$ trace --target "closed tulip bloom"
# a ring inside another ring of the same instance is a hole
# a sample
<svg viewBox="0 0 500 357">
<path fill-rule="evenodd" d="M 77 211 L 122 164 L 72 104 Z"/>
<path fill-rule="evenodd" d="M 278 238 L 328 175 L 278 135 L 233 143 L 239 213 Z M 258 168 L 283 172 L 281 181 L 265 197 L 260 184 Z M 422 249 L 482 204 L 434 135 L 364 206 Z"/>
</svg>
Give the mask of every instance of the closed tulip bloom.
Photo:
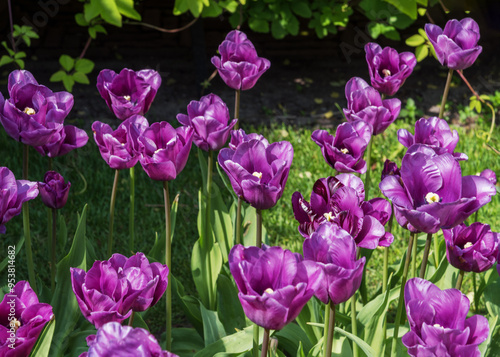
<svg viewBox="0 0 500 357">
<path fill-rule="evenodd" d="M 425 24 L 425 31 L 435 51 L 437 58 L 442 65 L 455 70 L 462 70 L 471 66 L 482 51 L 482 47 L 477 45 L 480 38 L 480 33 L 478 24 L 472 18 L 465 18 L 459 21 L 455 19 L 448 21 L 445 26 L 444 30 L 438 26 L 433 24 Z"/>
<path fill-rule="evenodd" d="M 218 48 L 220 57 L 216 56 L 212 57 L 211 62 L 216 67 L 221 78 L 230 88 L 237 90 L 247 90 L 252 88 L 263 73 L 270 68 L 270 61 L 264 58 L 258 57 L 254 46 L 244 33 L 238 30 L 234 30 L 229 32 L 225 39 Z"/>
<path fill-rule="evenodd" d="M 8 135 L 18 141 L 31 146 L 41 146 L 49 143 L 53 134 L 62 130 L 64 120 L 72 108 L 74 103 L 73 96 L 67 92 L 53 92 L 45 86 L 39 85 L 31 73 L 25 70 L 16 70 L 9 74 L 8 83 L 8 90 L 10 98 L 6 100 L 0 92 L 0 120 Z"/>
<path fill-rule="evenodd" d="M 98 328 L 102 327 L 105 323 L 113 321 L 120 322 L 129 317 L 132 311 L 143 311 L 156 304 L 165 291 L 168 283 L 167 277 L 169 272 L 168 266 L 157 263 L 150 263 L 143 253 L 137 253 L 133 256 L 128 258 L 120 254 L 114 254 L 108 261 L 95 261 L 91 269 L 87 272 L 77 268 L 71 268 L 71 277 L 73 292 L 75 293 L 78 304 L 84 317 Z"/>
<path fill-rule="evenodd" d="M 108 106 L 118 119 L 124 120 L 134 115 L 144 115 L 149 109 L 161 84 L 161 77 L 158 72 L 150 69 L 141 70 L 137 72 L 126 68 L 123 68 L 118 75 L 113 70 L 105 69 L 100 72 L 97 78 L 97 88 L 101 96 L 106 102 Z"/>
<path fill-rule="evenodd" d="M 142 156 L 140 162 L 144 170 L 152 180 L 169 181 L 175 179 L 185 166 L 187 162 L 193 139 L 193 129 L 190 127 L 181 127 L 174 129 L 168 122 L 158 122 L 152 124 L 143 134 L 139 139 L 140 148 Z"/>
<path fill-rule="evenodd" d="M 235 245 L 231 250 L 229 256 L 229 265 L 231 273 L 234 278 L 239 291 L 238 296 L 247 317 L 256 324 L 266 329 L 279 330 L 296 318 L 304 306 L 314 294 L 318 287 L 324 280 L 322 269 L 315 263 L 311 261 L 304 261 L 301 255 L 278 247 L 271 247 L 264 245 L 260 248 L 254 246 L 245 248 L 241 245 Z"/>
<path fill-rule="evenodd" d="M 323 269 L 324 275 L 324 282 L 318 286 L 315 295 L 321 301 L 326 304 L 330 301 L 335 304 L 339 304 L 350 299 L 359 288 L 362 280 L 363 270 L 366 258 L 356 259 L 356 245 L 351 235 L 347 232 L 336 225 L 328 224 L 322 224 L 310 237 L 304 240 L 303 247 L 304 260 L 313 260 Z"/>
<path fill-rule="evenodd" d="M 32 289 L 27 281 L 20 281 L 15 284 L 10 294 L 5 294 L 0 305 L 0 356 L 5 357 L 22 357 L 29 356 L 39 336 L 48 322 L 54 318 L 52 307 L 46 303 L 40 303 L 38 297 Z"/>
<path fill-rule="evenodd" d="M 263 135 L 255 133 L 246 134 L 244 130 L 243 129 L 239 129 L 237 130 L 232 130 L 229 145 L 228 145 L 230 149 L 235 150 L 241 143 L 249 141 L 255 139 L 263 142 L 265 146 L 269 146 L 269 142 L 267 140 Z"/>
<path fill-rule="evenodd" d="M 435 233 L 440 229 L 450 229 L 464 222 L 469 216 L 491 200 L 491 196 L 496 194 L 495 186 L 485 178 L 477 176 L 462 176 L 459 162 L 450 153 L 437 154 L 432 147 L 421 144 L 416 144 L 409 148 L 403 159 L 400 170 L 401 176 L 388 176 L 383 179 L 379 186 L 383 194 L 392 201 L 395 209 L 399 214 L 395 215 L 399 224 L 413 232 Z"/>
<path fill-rule="evenodd" d="M 138 138 L 149 126 L 147 119 L 141 116 L 137 115 L 123 121 L 115 131 L 107 124 L 97 121 L 92 124 L 92 128 L 94 135 L 94 139 L 98 147 L 102 157 L 109 166 L 113 169 L 124 169 L 133 167 L 138 161 L 140 157 Z"/>
<path fill-rule="evenodd" d="M 35 148 L 41 155 L 51 157 L 51 158 L 65 155 L 72 150 L 85 146 L 89 139 L 86 131 L 71 125 L 65 125 L 61 130 L 53 134 L 50 140 L 45 145 L 39 146 L 35 146 Z"/>
<path fill-rule="evenodd" d="M 363 157 L 366 147 L 371 139 L 372 129 L 371 125 L 361 120 L 350 123 L 349 122 L 338 125 L 335 136 L 330 135 L 327 130 L 316 130 L 312 133 L 311 138 L 316 144 L 320 146 L 323 156 L 328 164 L 340 173 L 357 173 L 364 174 L 367 169 L 366 163 Z"/>
<path fill-rule="evenodd" d="M 38 183 L 25 180 L 16 180 L 14 174 L 6 167 L 0 167 L 0 234 L 4 234 L 6 231 L 5 223 L 15 216 L 19 215 L 21 213 L 22 205 L 25 202 L 33 199 L 37 197 L 39 192 Z"/>
<path fill-rule="evenodd" d="M 413 278 L 406 282 L 404 296 L 406 309 L 410 330 L 402 338 L 402 342 L 408 349 L 408 354 L 413 357 L 428 356 L 481 357 L 478 346 L 487 339 L 489 332 L 488 320 L 484 316 L 476 315 L 467 318 L 470 306 L 469 298 L 457 289 L 440 290 L 437 286 L 426 280 L 419 278 Z"/>
<path fill-rule="evenodd" d="M 367 43 L 364 48 L 366 53 L 366 58 L 368 65 L 371 82 L 372 86 L 381 93 L 391 96 L 395 94 L 404 83 L 406 79 L 410 76 L 417 62 L 414 54 L 410 52 L 405 52 L 399 53 L 394 49 L 390 47 L 383 48 L 379 45 L 375 43 Z"/>
<path fill-rule="evenodd" d="M 487 179 L 492 183 L 495 185 L 496 185 L 497 181 L 496 173 L 490 169 L 486 169 L 482 171 L 479 176 L 483 177 Z"/>
<path fill-rule="evenodd" d="M 44 177 L 44 181 L 38 183 L 39 190 L 42 201 L 47 207 L 57 209 L 63 208 L 66 203 L 71 185 L 69 181 L 66 183 L 62 175 L 57 172 L 53 171 L 48 171 Z"/>
<path fill-rule="evenodd" d="M 451 265 L 463 271 L 479 273 L 490 269 L 496 261 L 499 250 L 499 242 L 500 236 L 497 232 L 492 232 L 489 225 L 476 222 L 468 226 L 462 224 L 448 230 L 442 230 L 446 243 L 447 258 Z"/>
<path fill-rule="evenodd" d="M 106 357 L 110 356 L 131 357 L 179 357 L 167 351 L 162 350 L 160 345 L 154 336 L 146 330 L 142 328 L 134 328 L 130 326 L 123 326 L 117 322 L 110 322 L 105 324 L 98 330 L 96 335 L 92 335 L 87 338 L 87 343 L 89 347 L 88 352 L 83 353 L 78 357 Z"/>
<path fill-rule="evenodd" d="M 424 144 L 438 148 L 442 148 L 441 152 L 447 152 L 453 155 L 458 160 L 468 160 L 467 154 L 454 152 L 459 140 L 459 136 L 456 130 L 451 130 L 446 120 L 436 117 L 422 118 L 415 122 L 415 135 L 411 134 L 407 129 L 398 129 L 398 141 L 404 146 L 408 148 L 415 144 Z"/>
<path fill-rule="evenodd" d="M 343 110 L 347 121 L 352 122 L 359 120 L 363 120 L 368 123 L 373 127 L 373 135 L 377 135 L 385 131 L 388 126 L 398 117 L 401 107 L 401 101 L 396 98 L 382 100 L 380 93 L 374 88 L 370 86 L 362 79 L 358 77 L 352 77 L 345 86 L 345 92 L 348 108 Z"/>
<path fill-rule="evenodd" d="M 391 161 L 387 159 L 384 163 L 384 166 L 382 170 L 381 179 L 382 181 L 385 177 L 393 175 L 396 176 L 400 176 L 399 168 L 398 168 L 396 163 Z"/>
<path fill-rule="evenodd" d="M 242 143 L 234 150 L 227 148 L 222 149 L 219 153 L 218 158 L 219 165 L 223 168 L 227 175 L 236 194 L 256 209 L 268 209 L 274 206 L 282 195 L 285 187 L 293 157 L 293 147 L 289 142 L 285 141 L 277 142 L 270 144 L 266 141 L 254 139 Z"/>
<path fill-rule="evenodd" d="M 193 139 L 196 146 L 205 151 L 213 150 L 217 151 L 225 145 L 232 129 L 236 123 L 237 119 L 230 121 L 229 111 L 226 105 L 218 95 L 210 94 L 201 98 L 200 101 L 191 101 L 187 108 L 187 114 L 178 114 L 177 119 L 182 125 L 194 128 Z"/>
</svg>

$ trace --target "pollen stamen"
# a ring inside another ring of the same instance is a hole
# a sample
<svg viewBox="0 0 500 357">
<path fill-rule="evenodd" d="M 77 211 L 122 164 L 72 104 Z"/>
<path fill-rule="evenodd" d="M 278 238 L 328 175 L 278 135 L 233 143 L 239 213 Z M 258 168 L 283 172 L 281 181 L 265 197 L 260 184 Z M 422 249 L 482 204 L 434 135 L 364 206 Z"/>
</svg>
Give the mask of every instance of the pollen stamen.
<svg viewBox="0 0 500 357">
<path fill-rule="evenodd" d="M 36 112 L 33 108 L 29 107 L 26 107 L 23 112 L 29 115 L 33 115 L 37 113 Z"/>
<path fill-rule="evenodd" d="M 263 174 L 260 172 L 254 172 L 252 175 L 256 177 L 260 180 L 262 178 Z"/>
<path fill-rule="evenodd" d="M 436 193 L 430 192 L 425 196 L 425 201 L 430 204 L 432 203 L 439 202 L 440 202 L 441 199 L 440 198 Z"/>
</svg>

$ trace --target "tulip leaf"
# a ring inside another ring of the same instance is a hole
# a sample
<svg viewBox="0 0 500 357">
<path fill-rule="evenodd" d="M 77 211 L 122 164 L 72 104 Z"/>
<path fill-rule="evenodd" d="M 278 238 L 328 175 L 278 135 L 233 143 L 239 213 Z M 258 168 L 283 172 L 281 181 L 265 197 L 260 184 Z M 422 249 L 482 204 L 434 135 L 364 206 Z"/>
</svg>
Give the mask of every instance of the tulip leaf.
<svg viewBox="0 0 500 357">
<path fill-rule="evenodd" d="M 253 326 L 249 326 L 242 330 L 235 333 L 231 335 L 226 336 L 211 344 L 195 354 L 194 357 L 210 357 L 219 356 L 229 354 L 235 354 L 242 353 L 251 349 L 253 345 Z M 262 342 L 264 329 L 260 328 L 259 331 L 259 344 Z M 218 352 L 224 352 L 219 355 Z"/>
<path fill-rule="evenodd" d="M 500 316 L 500 280 L 496 276 L 497 279 L 486 286 L 484 293 L 484 297 L 486 305 L 488 312 L 491 316 Z"/>
<path fill-rule="evenodd" d="M 223 260 L 219 245 L 220 244 L 214 243 L 209 251 L 201 246 L 201 240 L 199 239 L 194 243 L 191 259 L 191 268 L 194 282 L 200 297 L 201 302 L 210 309 L 215 308 L 216 286 L 217 278 L 222 268 Z"/>
<path fill-rule="evenodd" d="M 72 332 L 68 337 L 68 348 L 64 351 L 66 356 L 79 356 L 83 353 L 88 351 L 88 346 L 86 341 L 87 337 L 91 335 L 95 335 L 97 331 L 94 326 L 87 321 L 80 325 L 78 329 Z"/>
<path fill-rule="evenodd" d="M 172 330 L 172 348 L 171 352 L 179 356 L 188 357 L 192 357 L 198 351 L 204 348 L 204 344 L 203 340 L 197 331 L 193 328 L 176 328 Z"/>
<path fill-rule="evenodd" d="M 498 316 L 493 316 L 488 319 L 489 325 L 489 331 L 488 338 L 484 342 L 480 344 L 479 349 L 481 352 L 481 356 L 487 356 L 486 351 L 488 351 L 490 355 L 495 356 L 499 354 L 500 350 L 498 345 L 498 341 L 493 341 L 492 337 L 496 335 L 496 340 L 498 340 L 498 336 L 499 330 L 497 324 L 498 320 Z"/>
<path fill-rule="evenodd" d="M 86 270 L 86 224 L 87 206 L 86 204 L 78 221 L 78 223 L 71 248 L 68 254 L 57 264 L 56 287 L 53 297 L 50 304 L 53 308 L 54 315 L 59 318 L 55 328 L 53 341 L 50 352 L 50 356 L 58 356 L 62 355 L 62 348 L 67 337 L 73 329 L 79 319 L 82 315 L 72 288 L 70 268 L 73 267 Z"/>
<path fill-rule="evenodd" d="M 169 283 L 172 284 L 172 288 L 173 294 L 177 294 L 181 301 L 184 312 L 190 322 L 196 330 L 200 336 L 203 335 L 203 327 L 201 314 L 200 309 L 200 304 L 199 300 L 192 296 L 185 295 L 184 287 L 174 276 L 169 274 Z"/>
<path fill-rule="evenodd" d="M 230 279 L 226 276 L 220 273 L 217 282 L 217 310 L 218 316 L 224 327 L 226 334 L 231 334 L 238 330 L 243 329 L 246 325 L 245 315 L 238 297 L 238 290 Z"/>
<path fill-rule="evenodd" d="M 339 327 L 335 327 L 335 332 L 337 332 L 349 338 L 350 339 L 360 347 L 366 355 L 368 357 L 372 357 L 376 356 L 375 351 L 364 341 L 351 333 L 344 330 Z"/>
<path fill-rule="evenodd" d="M 323 335 L 323 329 L 316 326 L 311 325 L 310 322 L 319 323 L 323 321 L 321 314 L 321 310 L 324 305 L 320 303 L 316 298 L 311 298 L 308 302 L 303 308 L 300 313 L 296 319 L 297 323 L 306 334 L 308 338 L 312 343 L 316 343 Z"/>
<path fill-rule="evenodd" d="M 303 350 L 306 355 L 313 347 L 313 343 L 309 339 L 305 332 L 297 324 L 291 323 L 285 326 L 282 330 L 276 332 L 273 336 L 278 338 L 278 343 L 280 347 L 290 355 L 293 355 L 300 347 L 299 343 L 303 343 Z"/>
<path fill-rule="evenodd" d="M 217 311 L 207 310 L 203 304 L 200 304 L 200 308 L 203 322 L 203 326 L 204 338 L 205 347 L 226 336 L 226 333 L 224 327 L 220 321 L 218 316 Z"/>
<path fill-rule="evenodd" d="M 48 357 L 56 323 L 54 316 L 46 325 L 43 329 L 42 333 L 40 334 L 36 343 L 30 355 L 34 357 Z"/>
<path fill-rule="evenodd" d="M 59 249 L 63 251 L 66 245 L 68 236 L 67 231 L 66 223 L 63 215 L 59 213 L 58 217 L 59 223 L 59 227 L 57 231 L 57 240 Z"/>
</svg>

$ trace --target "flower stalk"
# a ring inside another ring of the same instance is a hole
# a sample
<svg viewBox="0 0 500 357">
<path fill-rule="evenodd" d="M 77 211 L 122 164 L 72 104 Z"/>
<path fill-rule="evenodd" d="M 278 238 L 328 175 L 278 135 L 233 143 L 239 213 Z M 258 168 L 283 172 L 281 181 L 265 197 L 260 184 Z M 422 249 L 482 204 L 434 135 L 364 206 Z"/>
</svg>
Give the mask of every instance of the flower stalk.
<svg viewBox="0 0 500 357">
<path fill-rule="evenodd" d="M 171 249 L 171 221 L 170 202 L 168 185 L 168 181 L 163 181 L 163 187 L 165 210 L 166 237 L 165 238 L 166 242 L 165 251 L 165 263 L 169 269 L 169 272 L 171 269 L 171 262 L 172 258 Z M 171 299 L 172 291 L 171 286 L 172 288 L 171 282 L 167 285 L 166 294 L 166 346 L 167 350 L 171 350 L 172 314 L 172 304 Z"/>
<path fill-rule="evenodd" d="M 330 357 L 332 353 L 333 341 L 335 325 L 335 304 L 331 301 L 325 305 L 325 336 L 324 353 L 324 357 Z"/>
<path fill-rule="evenodd" d="M 55 290 L 56 265 L 57 266 L 56 250 L 57 242 L 56 230 L 57 214 L 57 210 L 54 208 L 49 208 L 50 211 L 51 209 L 51 221 L 52 226 L 51 231 L 51 269 L 51 290 L 53 294 Z"/>
<path fill-rule="evenodd" d="M 263 345 L 262 343 L 261 357 L 267 357 L 268 347 L 269 347 L 270 331 L 269 329 L 265 329 L 264 332 Z"/>
<path fill-rule="evenodd" d="M 441 105 L 440 107 L 439 118 L 443 119 L 444 112 L 445 110 L 445 106 L 447 99 L 451 83 L 451 81 L 453 74 L 453 69 L 449 69 L 445 86 L 442 99 Z"/>
<path fill-rule="evenodd" d="M 260 209 L 256 209 L 256 246 L 259 248 L 263 247 L 262 246 L 262 214 Z M 259 326 L 255 323 L 253 334 L 254 332 L 253 339 L 253 353 L 254 357 L 258 357 L 259 343 Z M 264 350 L 264 346 L 263 344 L 262 351 Z M 265 331 L 269 331 L 266 328 Z M 261 355 L 264 356 L 266 355 Z"/>
<path fill-rule="evenodd" d="M 367 170 L 365 176 L 365 200 L 369 200 L 369 193 L 371 184 L 370 181 L 371 161 L 371 156 L 373 140 L 374 140 L 372 136 L 369 142 L 367 147 L 366 154 L 366 160 Z"/>
<path fill-rule="evenodd" d="M 32 246 L 30 231 L 29 208 L 28 202 L 24 202 L 22 205 L 23 221 L 23 227 L 26 246 L 26 253 L 28 268 L 29 284 L 33 287 L 35 291 L 38 291 L 36 283 L 35 276 L 33 261 Z M 22 176 L 24 180 L 28 180 L 29 154 L 29 146 L 26 144 L 24 144 L 23 149 L 23 172 Z"/>
<path fill-rule="evenodd" d="M 238 121 L 235 125 L 234 130 L 238 130 L 239 126 L 239 117 L 240 103 L 241 91 L 242 90 L 238 89 L 236 90 L 235 91 L 235 103 L 234 118 L 237 119 L 238 119 Z"/>
<path fill-rule="evenodd" d="M 211 200 L 212 180 L 213 158 L 213 150 L 208 150 L 207 175 L 206 199 L 205 222 L 205 235 L 204 239 L 205 245 L 205 249 L 207 253 L 208 266 L 211 267 L 211 251 L 213 244 L 211 230 Z M 210 309 L 215 310 L 215 297 L 213 293 L 212 287 L 213 287 L 212 275 L 209 273 L 209 301 Z"/>
<path fill-rule="evenodd" d="M 456 284 L 455 288 L 459 290 L 461 290 L 461 285 L 462 287 L 463 280 L 465 273 L 465 271 L 464 270 L 460 270 L 459 273 Z"/>
<path fill-rule="evenodd" d="M 423 254 L 422 262 L 420 271 L 419 276 L 421 278 L 425 278 L 426 267 L 427 265 L 430 248 L 430 247 L 432 240 L 432 233 L 428 233 Z"/>
<path fill-rule="evenodd" d="M 135 168 L 134 166 L 129 169 L 130 177 L 130 194 L 129 217 L 129 250 L 134 253 L 135 229 L 134 219 L 135 217 Z"/>
<path fill-rule="evenodd" d="M 118 183 L 119 171 L 118 168 L 115 172 L 110 202 L 109 228 L 108 238 L 107 255 L 109 257 L 111 257 L 112 253 L 113 236 L 114 222 L 114 216 L 115 206 L 117 187 Z"/>
</svg>

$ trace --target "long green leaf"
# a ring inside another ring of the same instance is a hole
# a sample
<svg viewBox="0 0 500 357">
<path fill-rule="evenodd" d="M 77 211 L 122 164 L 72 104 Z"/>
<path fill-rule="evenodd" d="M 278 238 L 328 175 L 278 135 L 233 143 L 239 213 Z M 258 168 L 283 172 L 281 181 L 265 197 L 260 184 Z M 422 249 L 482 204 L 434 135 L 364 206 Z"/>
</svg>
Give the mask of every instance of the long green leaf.
<svg viewBox="0 0 500 357">
<path fill-rule="evenodd" d="M 347 337 L 357 344 L 363 351 L 366 355 L 368 357 L 375 357 L 376 355 L 372 348 L 364 341 L 358 337 L 349 332 L 345 331 L 342 329 L 336 326 L 335 331 Z"/>
<path fill-rule="evenodd" d="M 198 352 L 193 356 L 197 357 L 211 357 L 218 356 L 218 353 L 242 353 L 251 349 L 253 345 L 253 326 L 249 326 L 242 330 L 235 333 L 231 335 L 226 336 L 212 344 L 206 347 L 202 350 Z M 260 333 L 259 338 L 259 345 L 262 341 L 263 335 L 263 329 L 259 329 Z"/>
<path fill-rule="evenodd" d="M 31 353 L 30 356 L 37 357 L 47 357 L 49 353 L 50 348 L 56 324 L 54 317 L 52 320 L 50 320 L 44 328 L 38 339 L 36 344 Z"/>
<path fill-rule="evenodd" d="M 169 279 L 169 283 L 173 284 L 172 288 L 173 294 L 175 294 L 180 298 L 183 310 L 184 310 L 185 314 L 190 322 L 200 335 L 201 337 L 203 334 L 203 326 L 200 308 L 200 301 L 195 298 L 191 296 L 185 295 L 184 287 L 172 274 Z"/>
<path fill-rule="evenodd" d="M 236 288 L 229 278 L 220 273 L 217 282 L 217 311 L 219 318 L 225 329 L 226 334 L 231 334 L 238 330 L 240 330 L 246 327 L 246 322 L 245 315 L 238 297 L 238 292 Z"/>
<path fill-rule="evenodd" d="M 290 323 L 281 330 L 276 332 L 273 336 L 278 338 L 280 348 L 287 352 L 290 356 L 297 351 L 302 344 L 303 350 L 305 354 L 308 354 L 310 349 L 313 347 L 313 343 L 309 339 L 304 330 L 299 327 L 299 325 L 292 323 Z"/>
<path fill-rule="evenodd" d="M 194 356 L 197 351 L 201 350 L 205 347 L 203 340 L 196 330 L 192 328 L 176 328 L 172 330 L 172 350 L 171 352 L 183 357 L 190 357 Z"/>
<path fill-rule="evenodd" d="M 215 305 L 216 287 L 217 278 L 222 268 L 223 260 L 221 252 L 218 244 L 213 244 L 209 252 L 201 246 L 200 239 L 198 239 L 193 246 L 191 261 L 191 268 L 194 282 L 200 297 L 201 302 L 206 306 L 210 307 Z"/>
<path fill-rule="evenodd" d="M 226 336 L 225 332 L 224 327 L 218 318 L 217 311 L 208 310 L 200 303 L 200 308 L 203 322 L 203 326 L 205 347 L 209 345 Z"/>
</svg>

